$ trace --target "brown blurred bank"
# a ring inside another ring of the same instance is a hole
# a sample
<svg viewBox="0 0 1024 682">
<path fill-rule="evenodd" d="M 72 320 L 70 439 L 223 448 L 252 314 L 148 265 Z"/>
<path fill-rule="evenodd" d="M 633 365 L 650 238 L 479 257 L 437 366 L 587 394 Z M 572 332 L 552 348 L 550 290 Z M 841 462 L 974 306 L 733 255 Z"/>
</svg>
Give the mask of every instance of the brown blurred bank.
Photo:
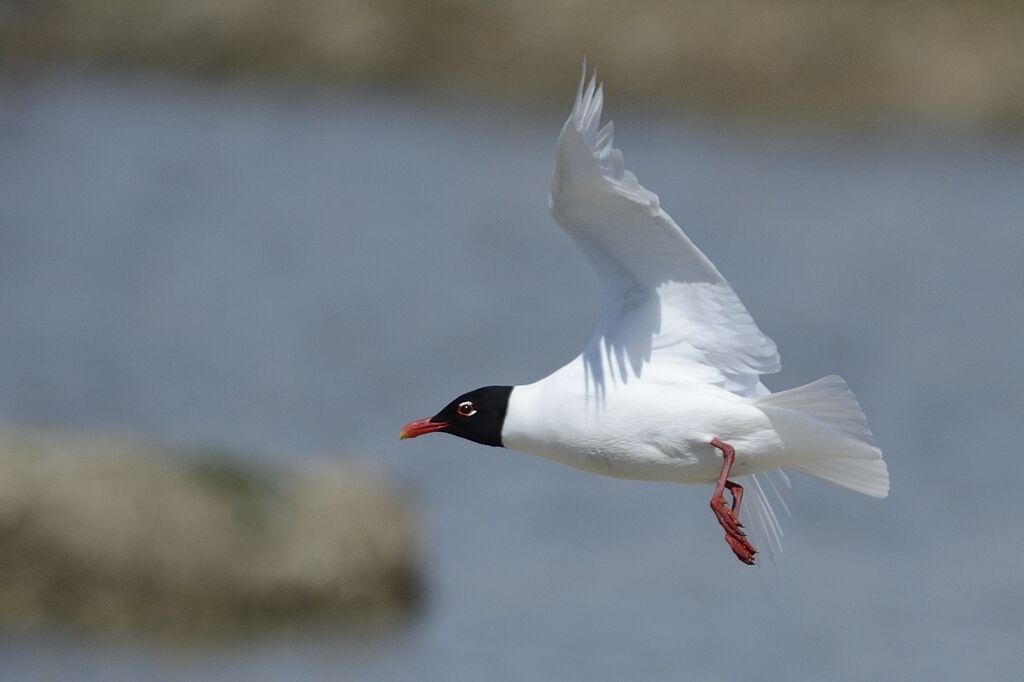
<svg viewBox="0 0 1024 682">
<path fill-rule="evenodd" d="M 140 632 L 190 639 L 228 636 L 270 629 L 342 625 L 363 631 L 396 625 L 417 602 L 419 581 L 414 530 L 408 507 L 395 490 L 349 465 L 338 464 L 313 470 L 264 470 L 217 453 L 173 452 L 136 440 L 6 428 L 0 432 L 0 629 L 15 630 L 57 625 L 85 632 L 123 633 Z"/>
<path fill-rule="evenodd" d="M 610 83 L 617 98 L 736 116 L 791 120 L 873 121 L 891 119 L 974 125 L 1021 125 L 1024 115 L 1024 3 L 1003 0 L 875 1 L 635 0 L 492 0 L 184 0 L 0 0 L 0 62 L 14 70 L 54 62 L 165 70 L 216 78 L 250 76 L 349 84 L 392 84 L 467 97 L 530 99 L 565 98 L 585 53 Z"/>
</svg>

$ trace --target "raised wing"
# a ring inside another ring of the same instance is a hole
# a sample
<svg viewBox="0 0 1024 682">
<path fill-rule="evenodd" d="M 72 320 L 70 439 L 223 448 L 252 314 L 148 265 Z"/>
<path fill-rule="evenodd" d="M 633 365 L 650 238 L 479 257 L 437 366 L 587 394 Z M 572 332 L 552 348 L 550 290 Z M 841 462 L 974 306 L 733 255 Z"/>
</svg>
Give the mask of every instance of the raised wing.
<svg viewBox="0 0 1024 682">
<path fill-rule="evenodd" d="M 574 108 L 559 137 L 550 200 L 551 213 L 588 257 L 599 276 L 604 307 L 597 327 L 583 355 L 588 379 L 599 393 L 605 392 L 609 381 L 624 384 L 635 380 L 665 383 L 712 383 L 745 396 L 765 391 L 758 376 L 779 370 L 780 362 L 775 343 L 761 332 L 727 281 L 660 206 L 657 195 L 643 187 L 625 166 L 621 151 L 612 147 L 613 123 L 600 127 L 604 90 L 593 77 L 587 85 L 581 80 Z"/>
</svg>

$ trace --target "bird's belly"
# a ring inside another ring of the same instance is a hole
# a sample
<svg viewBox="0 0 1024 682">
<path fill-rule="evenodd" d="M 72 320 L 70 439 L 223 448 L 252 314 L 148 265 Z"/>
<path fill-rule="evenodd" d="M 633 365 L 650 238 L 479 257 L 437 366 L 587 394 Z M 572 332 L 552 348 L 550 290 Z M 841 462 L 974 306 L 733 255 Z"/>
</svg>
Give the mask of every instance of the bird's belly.
<svg viewBox="0 0 1024 682">
<path fill-rule="evenodd" d="M 587 472 L 624 479 L 694 483 L 714 483 L 720 475 L 723 462 L 722 453 L 710 443 L 711 437 L 704 434 L 666 430 L 653 440 L 633 441 L 617 438 L 615 432 L 602 434 L 599 430 L 580 433 L 562 432 L 562 437 L 539 439 L 520 438 L 506 444 L 509 448 L 559 462 Z M 734 446 L 737 457 L 731 470 L 733 477 L 756 473 L 778 466 L 779 445 L 772 432 L 756 430 L 742 434 L 723 432 L 722 439 Z"/>
<path fill-rule="evenodd" d="M 675 445 L 670 454 L 649 445 L 612 442 L 583 444 L 575 443 L 538 443 L 520 442 L 508 445 L 513 449 L 563 463 L 574 468 L 601 475 L 634 480 L 669 481 L 688 483 L 712 482 L 716 479 L 721 469 L 721 458 L 712 447 L 691 449 Z"/>
</svg>

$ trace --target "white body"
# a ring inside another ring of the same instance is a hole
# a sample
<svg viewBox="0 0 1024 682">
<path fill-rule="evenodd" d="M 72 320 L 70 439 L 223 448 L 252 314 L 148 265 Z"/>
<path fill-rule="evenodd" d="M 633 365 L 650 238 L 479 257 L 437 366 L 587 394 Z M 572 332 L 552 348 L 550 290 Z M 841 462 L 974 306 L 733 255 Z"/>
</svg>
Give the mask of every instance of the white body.
<svg viewBox="0 0 1024 682">
<path fill-rule="evenodd" d="M 748 399 L 713 385 L 682 385 L 673 390 L 639 381 L 610 391 L 600 402 L 585 390 L 583 361 L 579 358 L 546 379 L 512 390 L 502 436 L 505 447 L 554 460 L 593 473 L 629 479 L 672 481 L 683 483 L 715 483 L 722 469 L 722 455 L 709 443 L 715 436 L 736 448 L 736 459 L 732 471 L 738 476 L 796 463 L 765 414 Z"/>
<path fill-rule="evenodd" d="M 513 388 L 502 434 L 503 443 L 508 448 L 560 462 L 585 471 L 619 478 L 686 483 L 715 483 L 722 469 L 722 454 L 710 442 L 715 437 L 733 446 L 737 452 L 731 475 L 742 476 L 788 467 L 813 473 L 816 465 L 842 460 L 864 470 L 865 478 L 844 485 L 873 496 L 885 496 L 889 483 L 880 451 L 865 440 L 866 424 L 854 397 L 840 377 L 831 376 L 792 391 L 755 398 L 744 397 L 710 384 L 681 384 L 671 387 L 645 382 L 635 382 L 614 388 L 599 401 L 584 388 L 584 363 L 580 357 L 542 381 Z"/>
<path fill-rule="evenodd" d="M 731 473 L 753 492 L 743 509 L 753 516 L 753 531 L 767 542 L 771 555 L 781 550 L 781 528 L 757 474 L 774 471 L 785 485 L 789 482 L 782 470 L 788 467 L 872 496 L 886 497 L 890 485 L 881 451 L 873 445 L 862 410 L 842 378 L 831 376 L 795 389 L 771 395 L 759 377 L 779 370 L 780 360 L 774 342 L 762 333 L 725 278 L 661 207 L 657 195 L 643 187 L 625 165 L 621 152 L 613 147 L 613 124 L 600 125 L 604 94 L 593 78 L 585 89 L 581 81 L 574 108 L 559 137 L 550 201 L 551 213 L 588 258 L 598 276 L 603 302 L 602 314 L 589 344 L 577 358 L 545 379 L 512 389 L 502 432 L 502 445 L 591 472 L 623 478 L 698 483 L 715 483 L 722 470 L 722 454 L 710 444 L 714 437 L 735 447 L 736 458 Z"/>
</svg>

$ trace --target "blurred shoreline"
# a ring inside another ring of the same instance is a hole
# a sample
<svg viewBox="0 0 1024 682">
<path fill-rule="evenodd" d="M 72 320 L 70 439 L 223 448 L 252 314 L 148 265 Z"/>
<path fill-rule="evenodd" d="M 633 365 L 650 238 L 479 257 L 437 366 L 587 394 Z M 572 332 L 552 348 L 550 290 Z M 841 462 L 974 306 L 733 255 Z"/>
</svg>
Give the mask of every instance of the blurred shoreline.
<svg viewBox="0 0 1024 682">
<path fill-rule="evenodd" d="M 153 0 L 79 0 L 75 2 L 0 0 L 0 63 L 10 69 L 65 62 L 168 71 L 215 79 L 253 77 L 347 85 L 388 84 L 431 92 L 513 100 L 564 100 L 584 54 L 614 88 L 617 101 L 674 104 L 692 111 L 743 118 L 864 123 L 893 119 L 955 125 L 1021 127 L 1024 117 L 1024 4 L 995 0 L 924 3 L 907 0 L 808 3 L 790 0 L 772 3 L 736 0 L 675 3 L 647 0 L 629 4 L 567 0 L 480 3 L 467 0 L 341 0 L 215 0 L 203 3 L 164 3 Z"/>
<path fill-rule="evenodd" d="M 152 634 L 192 641 L 315 626 L 342 626 L 349 630 L 375 632 L 393 627 L 407 616 L 419 598 L 418 569 L 412 523 L 406 504 L 392 488 L 346 464 L 308 470 L 259 468 L 221 452 L 189 451 L 175 452 L 136 440 L 5 427 L 0 435 L 0 624 L 6 632 L 58 626 L 85 633 Z"/>
</svg>

